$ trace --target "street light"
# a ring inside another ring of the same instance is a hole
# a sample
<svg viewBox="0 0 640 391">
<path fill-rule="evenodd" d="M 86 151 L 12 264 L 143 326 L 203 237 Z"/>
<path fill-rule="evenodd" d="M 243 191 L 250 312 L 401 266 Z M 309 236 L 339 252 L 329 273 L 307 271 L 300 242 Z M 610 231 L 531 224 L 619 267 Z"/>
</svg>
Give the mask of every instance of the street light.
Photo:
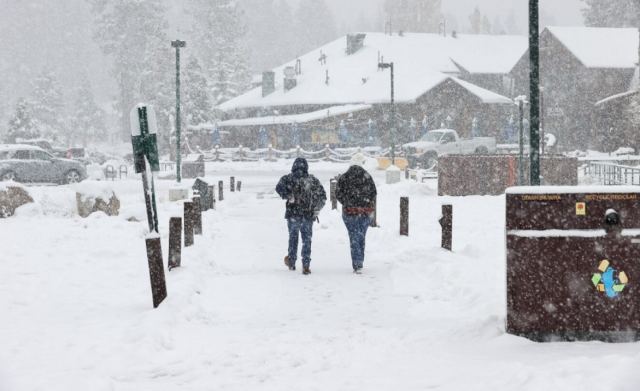
<svg viewBox="0 0 640 391">
<path fill-rule="evenodd" d="M 171 46 L 176 49 L 176 172 L 176 178 L 178 183 L 182 182 L 181 181 L 181 121 L 180 98 L 180 48 L 186 47 L 186 41 L 175 40 L 171 42 Z"/>
<path fill-rule="evenodd" d="M 528 103 L 525 96 L 520 96 L 514 99 L 517 103 L 519 108 L 519 154 L 518 177 L 518 185 L 523 186 L 525 182 L 524 167 L 524 106 Z"/>
<path fill-rule="evenodd" d="M 540 108 L 539 95 L 540 91 L 539 58 L 539 4 L 538 0 L 529 0 L 529 37 L 530 71 L 530 184 L 533 186 L 540 186 Z"/>
<path fill-rule="evenodd" d="M 395 165 L 395 133 L 396 119 L 394 97 L 394 62 L 387 63 L 383 62 L 378 62 L 378 69 L 383 69 L 390 68 L 391 96 L 391 132 L 390 136 L 391 140 L 391 156 L 392 164 Z"/>
</svg>

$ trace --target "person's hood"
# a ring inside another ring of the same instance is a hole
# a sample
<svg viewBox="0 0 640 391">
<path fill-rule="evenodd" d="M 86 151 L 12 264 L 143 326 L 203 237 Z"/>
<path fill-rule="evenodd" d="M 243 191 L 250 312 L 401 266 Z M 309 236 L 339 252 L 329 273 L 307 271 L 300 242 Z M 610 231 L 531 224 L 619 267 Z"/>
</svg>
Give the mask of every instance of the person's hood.
<svg viewBox="0 0 640 391">
<path fill-rule="evenodd" d="M 349 177 L 359 177 L 364 175 L 367 174 L 366 170 L 362 167 L 359 165 L 354 165 L 350 166 L 346 173 Z"/>
<path fill-rule="evenodd" d="M 295 177 L 304 177 L 308 176 L 308 164 L 305 158 L 297 158 L 294 162 L 291 171 Z"/>
</svg>

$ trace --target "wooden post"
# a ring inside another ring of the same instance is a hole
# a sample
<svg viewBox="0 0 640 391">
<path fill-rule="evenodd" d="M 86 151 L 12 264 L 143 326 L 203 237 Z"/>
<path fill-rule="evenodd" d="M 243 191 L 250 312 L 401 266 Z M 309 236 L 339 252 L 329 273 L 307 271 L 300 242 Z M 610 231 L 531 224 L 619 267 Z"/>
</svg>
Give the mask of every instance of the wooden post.
<svg viewBox="0 0 640 391">
<path fill-rule="evenodd" d="M 235 177 L 231 176 L 233 177 L 230 177 L 230 190 L 231 192 L 235 192 Z"/>
<path fill-rule="evenodd" d="M 153 303 L 153 307 L 157 308 L 163 300 L 167 297 L 166 282 L 164 272 L 160 237 L 146 239 L 146 246 L 150 276 Z"/>
<path fill-rule="evenodd" d="M 219 194 L 218 201 L 222 201 L 224 200 L 223 193 L 224 188 L 223 190 L 224 184 L 223 186 L 223 181 L 219 181 L 218 184 L 219 190 Z"/>
<path fill-rule="evenodd" d="M 409 235 L 409 197 L 400 197 L 400 235 L 405 236 Z"/>
<path fill-rule="evenodd" d="M 182 217 L 171 217 L 169 224 L 169 250 L 168 267 L 169 271 L 176 267 L 180 267 L 181 265 L 182 232 Z"/>
<path fill-rule="evenodd" d="M 373 217 L 370 222 L 370 227 L 375 228 L 379 227 L 377 223 L 377 197 L 375 198 L 373 202 L 373 209 L 374 209 L 373 213 Z"/>
<path fill-rule="evenodd" d="M 208 188 L 210 195 L 211 195 L 209 199 L 210 203 L 209 208 L 211 209 L 215 209 L 215 201 L 216 203 L 215 196 L 215 186 L 209 186 Z"/>
<path fill-rule="evenodd" d="M 406 167 L 405 170 L 405 178 L 406 180 L 410 179 L 410 176 L 409 167 Z"/>
<path fill-rule="evenodd" d="M 332 211 L 337 209 L 337 201 L 336 194 L 337 186 L 337 182 L 335 179 L 331 179 L 330 182 L 330 198 L 332 207 Z"/>
<path fill-rule="evenodd" d="M 237 191 L 240 192 L 241 192 L 241 189 L 242 183 L 243 182 L 239 181 L 237 183 Z"/>
<path fill-rule="evenodd" d="M 202 213 L 200 200 L 200 196 L 198 194 L 192 198 L 193 206 L 192 205 L 193 220 L 193 229 L 195 235 L 202 235 Z"/>
<path fill-rule="evenodd" d="M 452 205 L 442 205 L 442 216 L 439 221 L 442 228 L 442 238 L 441 247 L 450 251 L 452 250 Z"/>
<path fill-rule="evenodd" d="M 184 214 L 183 218 L 184 224 L 184 243 L 185 247 L 191 247 L 194 243 L 194 227 L 193 206 L 193 202 L 189 201 L 184 202 Z"/>
</svg>

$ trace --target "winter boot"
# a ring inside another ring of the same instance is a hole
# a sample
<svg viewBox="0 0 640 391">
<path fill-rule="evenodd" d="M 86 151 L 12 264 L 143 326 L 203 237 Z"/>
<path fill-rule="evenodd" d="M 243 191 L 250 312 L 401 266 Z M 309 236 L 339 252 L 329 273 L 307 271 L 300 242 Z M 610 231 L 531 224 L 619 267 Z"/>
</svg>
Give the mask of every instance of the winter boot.
<svg viewBox="0 0 640 391">
<path fill-rule="evenodd" d="M 288 255 L 284 257 L 284 261 L 285 265 L 290 269 L 288 270 L 294 271 L 296 270 L 295 265 L 292 265 L 289 261 L 289 257 Z"/>
<path fill-rule="evenodd" d="M 303 274 L 306 275 L 311 274 L 310 267 L 308 266 L 303 266 Z"/>
</svg>

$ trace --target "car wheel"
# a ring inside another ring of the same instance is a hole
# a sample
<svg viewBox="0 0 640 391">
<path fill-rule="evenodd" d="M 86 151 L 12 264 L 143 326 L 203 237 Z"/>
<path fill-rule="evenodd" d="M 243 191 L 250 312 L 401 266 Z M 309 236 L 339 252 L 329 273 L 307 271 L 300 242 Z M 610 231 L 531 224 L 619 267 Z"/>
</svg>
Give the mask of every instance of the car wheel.
<svg viewBox="0 0 640 391">
<path fill-rule="evenodd" d="M 488 150 L 487 147 L 483 146 L 479 146 L 481 147 L 476 148 L 475 153 L 478 154 L 484 155 L 488 154 Z"/>
<path fill-rule="evenodd" d="M 1 181 L 14 181 L 16 180 L 16 176 L 14 172 L 12 171 L 7 171 L 3 173 L 1 177 L 0 176 Z"/>
<path fill-rule="evenodd" d="M 69 184 L 73 183 L 77 183 L 81 181 L 81 177 L 77 170 L 71 170 L 66 173 L 64 180 L 65 183 Z"/>
</svg>

